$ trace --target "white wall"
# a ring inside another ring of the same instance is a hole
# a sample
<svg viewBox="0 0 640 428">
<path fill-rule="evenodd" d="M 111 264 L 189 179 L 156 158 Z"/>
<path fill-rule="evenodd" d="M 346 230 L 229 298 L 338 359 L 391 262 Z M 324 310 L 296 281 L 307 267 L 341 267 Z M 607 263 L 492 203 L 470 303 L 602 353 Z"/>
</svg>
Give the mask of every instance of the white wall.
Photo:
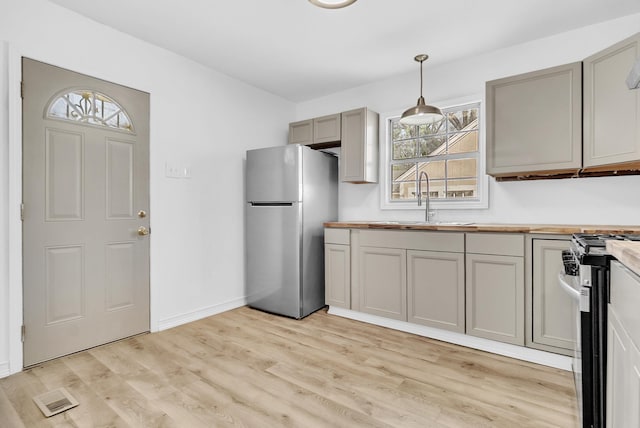
<svg viewBox="0 0 640 428">
<path fill-rule="evenodd" d="M 440 220 L 459 220 L 518 223 L 609 224 L 640 224 L 640 192 L 633 190 L 640 188 L 640 176 L 629 176 L 497 183 L 491 178 L 489 184 L 489 209 L 467 211 L 457 210 L 443 210 L 437 214 Z M 425 97 L 428 103 L 436 104 L 450 100 L 471 97 L 484 98 L 485 81 L 580 60 L 614 43 L 640 31 L 640 14 L 634 15 L 500 50 L 479 55 L 436 67 L 431 67 L 425 62 Z M 380 113 L 400 113 L 414 103 L 418 95 L 419 71 L 417 65 L 415 72 L 338 93 L 322 98 L 298 104 L 296 116 L 297 120 L 365 106 Z M 340 184 L 340 220 L 390 219 L 407 220 L 421 220 L 423 213 L 416 210 L 380 210 L 380 185 Z M 425 41 L 426 53 L 430 44 L 444 41 Z M 381 145 L 385 137 L 381 134 Z"/>
<path fill-rule="evenodd" d="M 20 57 L 24 56 L 142 90 L 151 93 L 150 175 L 151 197 L 151 327 L 154 331 L 244 304 L 244 260 L 243 229 L 244 159 L 246 149 L 282 144 L 286 142 L 287 123 L 294 119 L 295 106 L 291 103 L 169 52 L 123 34 L 43 0 L 4 0 L 0 17 L 0 40 L 8 41 L 9 57 L 7 66 L 4 45 L 0 44 L 0 279 L 0 377 L 22 369 L 22 349 L 18 332 L 21 321 L 20 230 L 17 205 L 20 199 L 20 104 L 18 96 Z M 165 178 L 164 167 L 167 161 L 192 167 L 192 179 Z M 13 90 L 7 95 L 6 80 Z"/>
</svg>

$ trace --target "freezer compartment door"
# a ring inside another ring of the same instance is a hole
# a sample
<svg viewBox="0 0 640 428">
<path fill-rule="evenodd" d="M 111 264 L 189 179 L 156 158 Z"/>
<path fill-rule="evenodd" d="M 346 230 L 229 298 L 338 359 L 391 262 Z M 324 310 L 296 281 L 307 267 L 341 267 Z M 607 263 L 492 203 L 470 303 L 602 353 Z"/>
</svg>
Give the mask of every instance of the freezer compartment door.
<svg viewBox="0 0 640 428">
<path fill-rule="evenodd" d="M 302 146 L 297 145 L 288 145 L 252 150 L 247 151 L 246 175 L 247 179 L 246 188 L 248 202 L 268 202 L 301 201 L 302 192 L 301 177 L 302 166 L 301 155 Z"/>
<path fill-rule="evenodd" d="M 249 306 L 269 312 L 296 318 L 301 318 L 301 277 L 300 273 L 301 225 L 301 204 L 294 202 L 293 203 L 271 204 L 250 203 L 247 207 L 246 248 L 247 254 L 246 274 L 247 286 L 247 297 Z"/>
</svg>

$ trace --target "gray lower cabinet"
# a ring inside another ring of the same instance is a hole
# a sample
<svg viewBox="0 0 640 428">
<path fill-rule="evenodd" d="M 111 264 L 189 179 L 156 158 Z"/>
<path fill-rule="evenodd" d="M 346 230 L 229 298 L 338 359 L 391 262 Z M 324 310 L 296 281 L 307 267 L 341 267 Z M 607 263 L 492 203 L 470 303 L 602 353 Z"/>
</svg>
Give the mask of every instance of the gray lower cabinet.
<svg viewBox="0 0 640 428">
<path fill-rule="evenodd" d="M 608 428 L 617 428 L 636 427 L 640 426 L 640 412 L 637 407 L 640 402 L 640 321 L 637 304 L 640 299 L 640 277 L 618 262 L 611 262 L 611 303 L 608 308 L 607 363 L 607 402 L 606 415 Z"/>
<path fill-rule="evenodd" d="M 339 307 L 347 309 L 351 309 L 351 250 L 350 229 L 340 229 L 326 228 L 324 232 L 324 248 L 325 252 L 324 256 L 325 274 L 325 304 Z"/>
<path fill-rule="evenodd" d="M 408 321 L 414 323 L 464 333 L 465 327 L 464 253 L 407 250 L 407 254 Z"/>
<path fill-rule="evenodd" d="M 607 422 L 606 426 L 610 428 L 640 427 L 640 412 L 638 412 L 638 404 L 640 400 L 640 352 L 631 341 L 627 332 L 618 318 L 616 311 L 609 308 L 608 318 L 607 355 L 607 409 L 606 414 Z"/>
<path fill-rule="evenodd" d="M 528 239 L 527 243 L 531 246 L 531 255 L 526 259 L 531 273 L 527 275 L 527 295 L 530 300 L 530 311 L 527 315 L 527 325 L 526 346 L 533 348 L 563 354 L 569 356 L 573 355 L 574 345 L 575 302 L 568 294 L 561 289 L 558 283 L 558 273 L 563 272 L 562 251 L 569 248 L 569 239 Z"/>
<path fill-rule="evenodd" d="M 350 246 L 337 244 L 325 244 L 325 304 L 350 309 L 351 305 L 350 280 L 351 273 L 350 262 Z"/>
<path fill-rule="evenodd" d="M 509 176 L 530 175 L 578 171 L 582 165 L 582 64 L 578 62 L 569 64 L 486 82 L 486 166 L 487 174 L 494 176 Z"/>
<path fill-rule="evenodd" d="M 358 252 L 360 287 L 360 311 L 367 313 L 397 320 L 406 321 L 407 317 L 406 270 L 406 250 L 394 248 L 366 247 L 360 247 Z"/>
<path fill-rule="evenodd" d="M 352 278 L 357 278 L 355 286 L 359 296 L 359 311 L 388 318 L 464 332 L 464 233 L 409 231 L 378 231 L 364 230 L 359 233 L 358 243 L 354 252 L 357 263 L 357 272 L 352 273 Z"/>
<path fill-rule="evenodd" d="M 559 236 L 549 240 L 547 235 L 527 235 L 515 233 L 467 233 L 408 231 L 352 230 L 327 228 L 325 232 L 325 290 L 326 304 L 370 314 L 522 346 L 569 355 L 573 347 L 572 301 L 558 288 L 557 275 L 562 269 L 561 251 L 568 247 L 568 236 Z"/>
<path fill-rule="evenodd" d="M 505 234 L 475 233 L 466 235 L 467 243 L 466 266 L 466 334 L 517 345 L 524 346 L 524 236 L 519 234 Z"/>
<path fill-rule="evenodd" d="M 640 56 L 640 32 L 584 60 L 584 164 L 585 168 L 640 161 L 640 90 L 628 90 L 625 81 L 631 69 Z"/>
</svg>

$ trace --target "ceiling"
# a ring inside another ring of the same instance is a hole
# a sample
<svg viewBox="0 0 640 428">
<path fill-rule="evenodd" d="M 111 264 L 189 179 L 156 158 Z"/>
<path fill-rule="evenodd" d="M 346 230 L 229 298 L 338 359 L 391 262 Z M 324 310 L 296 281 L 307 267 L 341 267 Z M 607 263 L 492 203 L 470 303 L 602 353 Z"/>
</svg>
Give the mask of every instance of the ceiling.
<svg viewBox="0 0 640 428">
<path fill-rule="evenodd" d="M 348 8 L 331 10 L 318 8 L 305 0 L 131 0 L 90 1 L 84 0 L 49 0 L 99 22 L 194 60 L 211 68 L 294 102 L 304 101 L 401 74 L 414 72 L 417 85 L 419 67 L 412 59 L 416 54 L 427 53 L 431 58 L 424 64 L 425 69 L 461 58 L 521 43 L 622 16 L 640 12 L 640 0 L 628 0 L 359 0 Z"/>
</svg>

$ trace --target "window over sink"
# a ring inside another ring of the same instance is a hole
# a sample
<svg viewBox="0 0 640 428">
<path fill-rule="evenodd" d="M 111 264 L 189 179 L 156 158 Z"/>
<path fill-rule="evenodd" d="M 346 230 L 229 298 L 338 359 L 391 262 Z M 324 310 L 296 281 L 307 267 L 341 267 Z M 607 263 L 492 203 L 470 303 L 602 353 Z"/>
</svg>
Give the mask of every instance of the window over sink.
<svg viewBox="0 0 640 428">
<path fill-rule="evenodd" d="M 477 102 L 453 105 L 442 109 L 444 116 L 443 120 L 423 125 L 403 125 L 399 123 L 400 114 L 385 115 L 382 122 L 385 129 L 381 130 L 386 139 L 381 151 L 381 159 L 385 169 L 384 173 L 382 209 L 416 209 L 418 178 L 424 170 L 429 177 L 429 196 L 433 207 L 444 209 L 467 208 L 485 208 L 487 204 L 486 192 L 487 180 L 484 170 L 484 134 L 481 126 L 483 122 L 481 104 Z"/>
</svg>

